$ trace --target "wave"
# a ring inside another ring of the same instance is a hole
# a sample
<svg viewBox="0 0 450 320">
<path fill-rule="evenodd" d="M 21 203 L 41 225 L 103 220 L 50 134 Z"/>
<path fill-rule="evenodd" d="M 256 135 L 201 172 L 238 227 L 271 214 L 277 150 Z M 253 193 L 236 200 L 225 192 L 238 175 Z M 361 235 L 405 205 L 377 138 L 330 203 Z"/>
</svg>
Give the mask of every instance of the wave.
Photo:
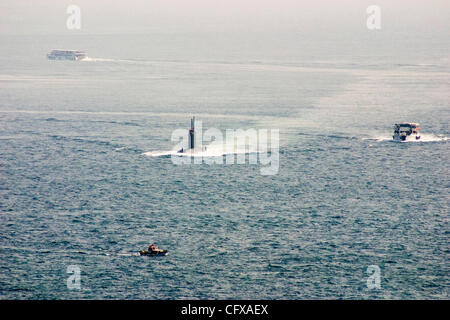
<svg viewBox="0 0 450 320">
<path fill-rule="evenodd" d="M 240 149 L 232 151 L 227 151 L 226 148 L 218 149 L 211 149 L 213 150 L 207 148 L 206 150 L 201 150 L 190 152 L 186 152 L 180 153 L 175 150 L 168 150 L 164 151 L 164 150 L 151 151 L 142 153 L 142 155 L 153 157 L 167 157 L 171 156 L 188 157 L 220 157 L 229 154 L 247 154 L 260 153 L 265 151 L 260 150 L 244 149 Z"/>
<path fill-rule="evenodd" d="M 85 62 L 115 62 L 118 60 L 106 58 L 95 58 L 87 57 L 78 61 Z"/>
<path fill-rule="evenodd" d="M 190 157 L 220 157 L 229 154 L 250 154 L 266 152 L 268 150 L 265 148 L 260 148 L 256 145 L 245 145 L 245 144 L 234 146 L 229 147 L 225 144 L 213 142 L 206 146 L 202 149 L 196 150 L 187 150 L 187 152 L 180 153 L 176 150 L 160 150 L 145 152 L 141 154 L 152 157 L 167 157 L 171 156 Z"/>
<path fill-rule="evenodd" d="M 78 255 L 101 256 L 122 256 L 126 257 L 137 256 L 141 256 L 138 251 L 129 252 L 131 251 L 120 251 L 116 252 L 101 250 L 97 251 L 93 250 L 83 250 L 72 248 L 74 249 L 68 249 L 60 250 L 52 248 L 32 248 L 12 246 L 2 246 L 1 250 L 17 251 L 25 253 L 31 253 L 35 254 L 36 253 L 46 254 L 69 255 Z"/>
<path fill-rule="evenodd" d="M 87 57 L 78 61 L 83 62 L 112 62 L 117 63 L 146 64 L 152 64 L 156 63 L 154 61 L 144 60 L 121 59 L 106 58 Z"/>
<path fill-rule="evenodd" d="M 176 112 L 163 112 L 141 111 L 99 111 L 77 110 L 14 110 L 8 109 L 6 110 L 0 110 L 0 114 L 3 113 L 43 114 L 60 115 L 97 115 L 128 116 L 139 116 L 162 117 L 187 118 L 192 116 L 192 113 Z M 201 117 L 206 118 L 229 119 L 264 121 L 274 121 L 280 119 L 286 121 L 290 118 L 282 116 L 258 115 L 235 113 L 234 114 L 228 113 L 210 113 L 200 112 L 195 114 Z"/>
<path fill-rule="evenodd" d="M 404 143 L 404 142 L 411 143 L 432 142 L 438 142 L 447 141 L 448 139 L 449 138 L 443 135 L 425 134 L 421 134 L 421 138 L 418 140 L 412 140 L 401 142 Z M 393 140 L 391 136 L 382 135 L 382 136 L 373 137 L 367 138 L 362 138 L 362 140 L 370 140 L 380 142 L 388 141 L 396 142 L 398 142 Z"/>
</svg>

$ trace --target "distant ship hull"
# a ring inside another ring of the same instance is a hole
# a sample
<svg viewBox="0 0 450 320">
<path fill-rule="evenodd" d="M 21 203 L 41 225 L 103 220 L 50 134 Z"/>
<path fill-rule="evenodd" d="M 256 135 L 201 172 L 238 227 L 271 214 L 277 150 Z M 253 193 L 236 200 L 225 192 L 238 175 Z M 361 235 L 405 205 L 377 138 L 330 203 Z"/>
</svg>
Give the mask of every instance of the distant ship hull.
<svg viewBox="0 0 450 320">
<path fill-rule="evenodd" d="M 76 61 L 85 59 L 87 57 L 86 53 L 82 52 L 83 51 L 69 50 L 52 50 L 51 52 L 47 54 L 47 58 L 50 60 L 67 60 Z"/>
</svg>

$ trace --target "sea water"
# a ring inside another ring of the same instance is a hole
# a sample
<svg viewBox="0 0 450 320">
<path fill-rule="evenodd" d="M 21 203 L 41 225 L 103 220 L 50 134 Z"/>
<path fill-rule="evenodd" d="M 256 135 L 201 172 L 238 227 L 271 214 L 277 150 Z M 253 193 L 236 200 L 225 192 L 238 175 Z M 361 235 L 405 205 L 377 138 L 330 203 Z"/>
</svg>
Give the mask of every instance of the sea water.
<svg viewBox="0 0 450 320">
<path fill-rule="evenodd" d="M 401 40 L 411 46 L 399 46 L 396 38 L 362 38 L 363 43 L 330 38 L 263 37 L 222 37 L 218 35 L 151 35 L 1 36 L 0 67 L 0 299 L 118 299 L 285 299 L 448 298 L 449 278 L 449 165 L 449 76 L 448 43 L 421 39 L 430 46 L 422 50 L 410 50 L 417 39 Z M 203 122 L 203 128 L 258 130 L 280 129 L 278 174 L 262 176 L 258 164 L 174 164 L 168 152 L 175 145 L 170 136 L 175 129 L 189 129 L 191 115 Z M 390 141 L 396 122 L 421 122 L 421 141 L 404 143 Z M 57 47 L 85 50 L 90 58 L 83 61 L 48 61 L 44 54 Z M 152 243 L 170 252 L 166 257 L 141 257 L 137 253 Z M 380 288 L 368 287 L 368 267 L 379 266 Z M 79 270 L 79 289 L 68 286 L 69 270 Z"/>
</svg>

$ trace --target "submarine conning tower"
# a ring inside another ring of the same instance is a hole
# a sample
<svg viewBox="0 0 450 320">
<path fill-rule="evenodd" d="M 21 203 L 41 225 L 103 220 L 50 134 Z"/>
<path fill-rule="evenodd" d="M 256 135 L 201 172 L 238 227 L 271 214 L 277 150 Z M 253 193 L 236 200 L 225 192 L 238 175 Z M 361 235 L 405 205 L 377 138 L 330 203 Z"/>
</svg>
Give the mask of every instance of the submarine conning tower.
<svg viewBox="0 0 450 320">
<path fill-rule="evenodd" d="M 195 117 L 192 117 L 191 120 L 191 127 L 189 131 L 189 147 L 190 149 L 194 149 L 195 145 Z"/>
</svg>

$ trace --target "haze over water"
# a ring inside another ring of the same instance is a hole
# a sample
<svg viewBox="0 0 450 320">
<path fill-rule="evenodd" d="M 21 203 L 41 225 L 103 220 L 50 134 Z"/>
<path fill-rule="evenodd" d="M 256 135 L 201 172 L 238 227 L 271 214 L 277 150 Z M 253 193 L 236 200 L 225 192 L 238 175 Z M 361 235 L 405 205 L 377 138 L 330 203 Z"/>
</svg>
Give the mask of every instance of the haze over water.
<svg viewBox="0 0 450 320">
<path fill-rule="evenodd" d="M 320 1 L 314 6 L 289 1 L 214 5 L 198 0 L 193 4 L 133 1 L 112 6 L 81 1 L 82 27 L 79 31 L 65 29 L 67 1 L 45 1 L 33 8 L 25 2 L 5 1 L 1 15 L 4 25 L 0 32 L 0 297 L 4 299 L 327 299 L 449 299 L 449 171 L 449 5 L 443 1 L 425 5 L 425 1 L 403 2 L 393 5 L 381 0 L 381 30 L 367 30 L 365 9 L 373 3 Z M 175 166 L 169 156 L 151 157 L 145 154 L 172 150 L 171 134 L 175 129 L 188 128 L 191 115 L 202 121 L 204 129 L 280 129 L 280 163 L 278 175 L 262 176 L 257 164 Z M 419 142 L 392 143 L 393 124 L 399 122 L 420 122 L 422 138 Z M 84 61 L 49 61 L 45 54 L 56 48 L 84 50 L 90 57 Z M 81 268 L 81 290 L 68 290 L 66 268 L 72 264 Z M 170 253 L 165 258 L 140 257 L 136 253 L 153 242 Z M 366 270 L 372 264 L 381 269 L 381 289 L 368 289 Z"/>
</svg>

